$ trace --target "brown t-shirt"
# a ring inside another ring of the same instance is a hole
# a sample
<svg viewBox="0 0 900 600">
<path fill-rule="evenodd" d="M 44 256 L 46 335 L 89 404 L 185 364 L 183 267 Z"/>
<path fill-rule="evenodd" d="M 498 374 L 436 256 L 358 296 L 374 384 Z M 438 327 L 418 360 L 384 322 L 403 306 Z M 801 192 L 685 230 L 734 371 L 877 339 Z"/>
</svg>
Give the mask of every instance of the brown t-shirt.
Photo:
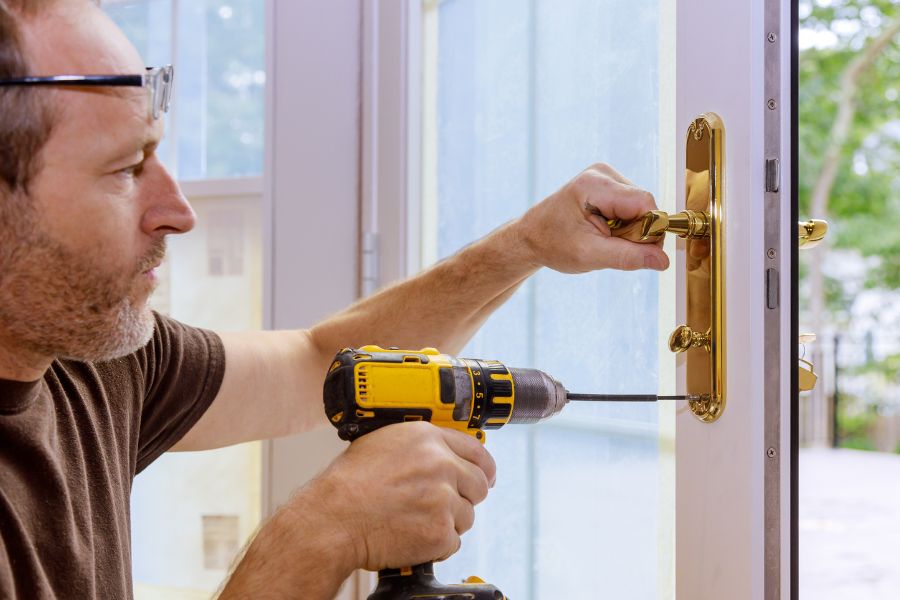
<svg viewBox="0 0 900 600">
<path fill-rule="evenodd" d="M 139 351 L 114 361 L 90 363 L 57 359 L 39 382 L 25 383 L 0 380 L 0 598 L 39 599 L 45 598 L 102 599 L 131 598 L 130 496 L 134 476 L 182 438 L 206 410 L 218 392 L 224 373 L 224 349 L 217 335 L 156 315 L 156 327 L 152 340 Z"/>
</svg>

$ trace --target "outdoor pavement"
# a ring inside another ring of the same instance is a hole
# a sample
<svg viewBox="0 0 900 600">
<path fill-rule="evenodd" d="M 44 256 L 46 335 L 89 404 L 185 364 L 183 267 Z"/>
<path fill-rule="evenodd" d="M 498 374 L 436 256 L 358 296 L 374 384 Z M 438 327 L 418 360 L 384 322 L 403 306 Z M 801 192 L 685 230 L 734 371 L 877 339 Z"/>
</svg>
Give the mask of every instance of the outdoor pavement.
<svg viewBox="0 0 900 600">
<path fill-rule="evenodd" d="M 850 450 L 804 449 L 800 451 L 799 483 L 800 595 L 801 600 L 900 600 L 900 455 Z"/>
</svg>

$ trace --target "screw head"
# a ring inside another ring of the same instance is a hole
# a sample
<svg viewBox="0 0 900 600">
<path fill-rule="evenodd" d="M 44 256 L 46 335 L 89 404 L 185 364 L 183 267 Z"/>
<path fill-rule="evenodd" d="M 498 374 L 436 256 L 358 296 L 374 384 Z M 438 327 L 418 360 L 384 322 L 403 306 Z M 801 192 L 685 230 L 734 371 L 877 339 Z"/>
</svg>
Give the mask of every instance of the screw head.
<svg viewBox="0 0 900 600">
<path fill-rule="evenodd" d="M 773 458 L 775 457 L 777 453 L 774 447 L 769 447 L 766 453 L 769 458 Z"/>
<path fill-rule="evenodd" d="M 777 39 L 777 35 L 773 32 L 769 32 L 767 36 L 767 40 L 771 43 L 774 43 Z"/>
<path fill-rule="evenodd" d="M 777 254 L 774 248 L 769 248 L 767 252 L 767 254 L 768 258 L 773 259 L 777 256 Z"/>
<path fill-rule="evenodd" d="M 774 110 L 777 106 L 777 102 L 773 99 L 769 99 L 767 102 L 767 106 L 770 110 Z"/>
</svg>

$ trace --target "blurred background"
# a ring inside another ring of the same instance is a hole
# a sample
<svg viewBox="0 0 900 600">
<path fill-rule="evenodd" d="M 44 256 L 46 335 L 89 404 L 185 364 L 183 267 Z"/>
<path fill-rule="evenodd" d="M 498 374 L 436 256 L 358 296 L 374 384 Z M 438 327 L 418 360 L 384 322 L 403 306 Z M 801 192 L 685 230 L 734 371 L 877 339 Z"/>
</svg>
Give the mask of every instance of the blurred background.
<svg viewBox="0 0 900 600">
<path fill-rule="evenodd" d="M 801 346 L 800 357 L 812 363 L 819 380 L 814 390 L 800 394 L 800 531 L 801 593 L 804 598 L 896 598 L 900 590 L 900 568 L 892 542 L 900 533 L 900 316 L 900 5 L 891 0 L 802 0 L 800 6 L 799 133 L 800 218 L 826 218 L 831 228 L 823 244 L 800 255 L 800 332 L 816 332 L 816 341 Z"/>
</svg>

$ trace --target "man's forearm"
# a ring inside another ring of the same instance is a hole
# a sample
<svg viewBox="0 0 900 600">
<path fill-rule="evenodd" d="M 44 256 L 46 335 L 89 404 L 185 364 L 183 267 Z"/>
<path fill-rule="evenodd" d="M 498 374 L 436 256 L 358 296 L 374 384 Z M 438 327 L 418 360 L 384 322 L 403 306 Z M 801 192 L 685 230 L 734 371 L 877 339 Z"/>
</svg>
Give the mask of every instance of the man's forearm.
<svg viewBox="0 0 900 600">
<path fill-rule="evenodd" d="M 278 512 L 262 528 L 247 549 L 217 600 L 242 600 L 251 598 L 329 600 L 334 598 L 343 582 L 352 574 L 357 564 L 350 538 L 344 536 L 340 526 L 318 512 L 306 512 L 301 508 L 318 509 L 327 502 L 327 497 L 314 497 L 314 492 L 305 487 L 298 495 L 310 495 L 308 499 L 298 497 Z"/>
<path fill-rule="evenodd" d="M 307 430 L 327 424 L 322 403 L 322 382 L 335 353 L 343 347 L 377 344 L 415 349 L 432 346 L 449 353 L 457 353 L 489 315 L 505 301 L 537 267 L 530 262 L 528 248 L 517 236 L 517 230 L 509 224 L 421 274 L 363 300 L 307 331 L 249 332 L 221 335 L 226 349 L 226 372 L 219 395 L 203 417 L 175 448 L 179 450 L 201 450 L 250 440 L 280 436 Z"/>
<path fill-rule="evenodd" d="M 250 440 L 291 434 L 327 424 L 322 405 L 322 382 L 335 353 L 343 347 L 373 344 L 414 349 L 431 346 L 449 354 L 457 354 L 493 311 L 505 302 L 526 279 L 542 265 L 563 273 L 581 273 L 604 268 L 632 270 L 642 268 L 665 269 L 669 263 L 658 242 L 642 244 L 615 238 L 608 228 L 607 217 L 630 222 L 656 207 L 651 194 L 635 187 L 606 165 L 594 165 L 517 219 L 413 278 L 386 288 L 306 331 L 247 332 L 222 336 L 226 351 L 226 372 L 218 397 L 204 416 L 179 444 L 178 449 L 199 450 Z"/>
<path fill-rule="evenodd" d="M 405 348 L 435 347 L 446 353 L 455 353 L 460 350 L 492 312 L 505 302 L 539 266 L 533 261 L 528 245 L 520 238 L 514 222 L 502 227 L 456 254 L 412 278 L 391 286 L 361 301 L 313 328 L 311 334 L 317 347 L 329 355 L 341 347 L 366 344 L 375 344 Z"/>
</svg>

